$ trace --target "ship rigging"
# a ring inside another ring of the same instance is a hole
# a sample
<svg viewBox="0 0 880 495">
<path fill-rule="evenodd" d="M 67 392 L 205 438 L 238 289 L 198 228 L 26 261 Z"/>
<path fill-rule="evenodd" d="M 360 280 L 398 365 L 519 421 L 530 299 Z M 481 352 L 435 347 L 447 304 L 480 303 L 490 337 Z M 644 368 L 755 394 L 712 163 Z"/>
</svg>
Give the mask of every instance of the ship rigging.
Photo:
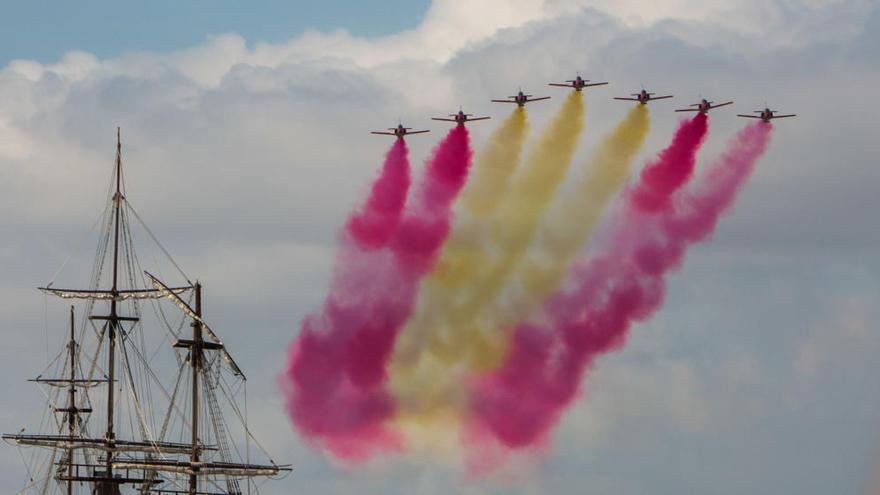
<svg viewBox="0 0 880 495">
<path fill-rule="evenodd" d="M 275 463 L 251 432 L 247 422 L 246 378 L 217 334 L 204 321 L 202 305 L 203 287 L 185 274 L 126 199 L 120 134 L 117 128 L 117 143 L 111 185 L 100 223 L 101 231 L 87 289 L 57 288 L 54 280 L 40 289 L 46 295 L 81 303 L 80 319 L 77 324 L 75 306 L 70 307 L 62 351 L 33 382 L 45 389 L 47 410 L 36 433 L 3 434 L 2 439 L 30 452 L 25 458 L 28 476 L 21 494 L 88 493 L 93 495 L 150 494 L 229 495 L 259 493 L 258 479 L 282 477 L 292 468 Z M 181 281 L 171 286 L 143 269 L 134 247 L 132 219 L 145 231 Z M 145 324 L 144 306 L 151 308 L 158 332 Z"/>
</svg>

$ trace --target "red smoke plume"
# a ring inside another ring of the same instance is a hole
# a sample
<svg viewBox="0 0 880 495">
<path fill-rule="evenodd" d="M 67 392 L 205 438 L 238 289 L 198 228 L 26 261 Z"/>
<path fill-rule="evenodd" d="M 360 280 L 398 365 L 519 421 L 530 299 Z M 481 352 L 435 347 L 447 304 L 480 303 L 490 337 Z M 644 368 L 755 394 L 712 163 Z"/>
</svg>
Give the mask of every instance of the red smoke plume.
<svg viewBox="0 0 880 495">
<path fill-rule="evenodd" d="M 346 232 L 361 249 L 376 249 L 385 245 L 397 228 L 402 213 L 410 183 L 410 165 L 408 159 L 408 150 L 405 140 L 397 138 L 386 155 L 380 177 L 372 185 L 368 199 L 361 209 L 351 214 L 346 225 Z"/>
<path fill-rule="evenodd" d="M 290 347 L 287 370 L 281 380 L 288 412 L 295 425 L 305 437 L 329 450 L 338 457 L 350 461 L 363 460 L 377 452 L 400 449 L 399 439 L 382 424 L 394 411 L 393 397 L 384 389 L 386 367 L 397 333 L 412 311 L 419 280 L 432 266 L 450 227 L 451 204 L 465 182 L 472 155 L 467 128 L 460 125 L 453 128 L 433 151 L 420 186 L 407 205 L 398 225 L 388 234 L 383 222 L 373 223 L 372 219 L 385 214 L 368 211 L 358 212 L 348 224 L 348 233 L 364 228 L 356 234 L 360 242 L 344 246 L 338 260 L 331 288 L 321 312 L 304 318 L 299 336 Z M 387 247 L 367 252 L 361 248 L 364 239 L 370 240 L 366 246 L 376 247 L 375 241 L 387 238 Z M 376 184 L 366 205 L 386 205 L 381 201 L 373 201 L 381 186 Z"/>
</svg>

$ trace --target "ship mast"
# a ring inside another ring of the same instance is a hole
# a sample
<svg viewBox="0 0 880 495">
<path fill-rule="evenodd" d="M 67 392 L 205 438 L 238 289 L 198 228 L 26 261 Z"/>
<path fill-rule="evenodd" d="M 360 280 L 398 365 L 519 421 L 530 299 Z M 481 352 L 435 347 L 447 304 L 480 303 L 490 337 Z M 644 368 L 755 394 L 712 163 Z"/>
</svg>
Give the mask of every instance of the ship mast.
<svg viewBox="0 0 880 495">
<path fill-rule="evenodd" d="M 76 409 L 76 352 L 75 329 L 74 306 L 70 306 L 70 341 L 68 345 L 69 349 L 70 373 L 69 378 L 70 382 L 68 388 L 67 414 L 68 432 L 71 438 L 75 436 L 76 423 L 78 419 L 78 412 Z M 74 464 L 73 455 L 73 449 L 68 449 L 68 460 L 67 467 L 69 476 L 72 476 Z M 73 480 L 67 480 L 67 495 L 73 495 Z"/>
<path fill-rule="evenodd" d="M 192 433 L 191 437 L 192 447 L 191 460 L 194 466 L 198 466 L 200 453 L 198 443 L 199 427 L 199 376 L 202 366 L 202 346 L 203 344 L 201 314 L 201 283 L 197 280 L 194 287 L 195 293 L 195 306 L 194 311 L 197 318 L 194 318 L 192 323 L 193 333 L 193 342 L 191 350 L 192 382 Z M 189 477 L 189 491 L 190 495 L 194 495 L 197 493 L 198 467 L 194 467 L 193 472 Z"/>
<path fill-rule="evenodd" d="M 70 337 L 69 348 L 70 372 L 70 381 L 68 389 L 68 400 L 67 407 L 72 410 L 68 414 L 68 433 L 72 438 L 75 433 L 75 425 L 77 418 L 72 411 L 75 406 L 76 389 L 75 385 L 76 375 L 76 365 L 75 361 L 76 355 L 75 327 L 74 310 L 74 306 L 70 306 Z M 68 455 L 68 473 L 72 475 L 73 467 L 73 450 L 69 448 Z M 67 486 L 67 495 L 72 495 L 73 485 L 72 481 L 68 479 Z"/>
<path fill-rule="evenodd" d="M 117 130 L 116 167 L 116 189 L 113 197 L 114 207 L 114 239 L 112 269 L 112 279 L 110 309 L 108 329 L 108 382 L 107 405 L 107 426 L 105 437 L 110 447 L 115 439 L 114 424 L 114 401 L 116 333 L 119 321 L 117 311 L 118 281 L 119 238 L 120 218 L 121 188 L 121 132 L 119 126 Z M 106 476 L 109 480 L 113 479 L 112 464 L 113 450 L 109 447 L 106 454 Z"/>
</svg>

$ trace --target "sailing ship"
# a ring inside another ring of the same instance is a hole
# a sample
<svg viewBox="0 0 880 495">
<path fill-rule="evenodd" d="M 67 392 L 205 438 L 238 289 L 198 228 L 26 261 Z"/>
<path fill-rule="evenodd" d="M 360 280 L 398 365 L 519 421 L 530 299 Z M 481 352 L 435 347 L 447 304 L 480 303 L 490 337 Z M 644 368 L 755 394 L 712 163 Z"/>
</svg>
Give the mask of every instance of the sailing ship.
<svg viewBox="0 0 880 495">
<path fill-rule="evenodd" d="M 47 406 L 38 431 L 2 435 L 3 439 L 22 448 L 28 474 L 22 493 L 54 493 L 104 495 L 145 494 L 236 495 L 258 493 L 262 483 L 288 474 L 290 466 L 275 463 L 251 432 L 247 422 L 246 377 L 216 333 L 208 325 L 202 315 L 202 284 L 191 281 L 151 232 L 126 198 L 120 132 L 117 128 L 116 154 L 106 205 L 100 219 L 101 233 L 87 289 L 57 288 L 53 282 L 39 288 L 43 293 L 79 303 L 82 309 L 77 323 L 75 306 L 71 305 L 61 352 L 33 382 L 45 389 Z M 132 221 L 137 221 L 175 270 L 182 283 L 169 285 L 142 268 L 131 232 Z M 148 331 L 146 307 L 152 308 L 159 332 Z"/>
</svg>

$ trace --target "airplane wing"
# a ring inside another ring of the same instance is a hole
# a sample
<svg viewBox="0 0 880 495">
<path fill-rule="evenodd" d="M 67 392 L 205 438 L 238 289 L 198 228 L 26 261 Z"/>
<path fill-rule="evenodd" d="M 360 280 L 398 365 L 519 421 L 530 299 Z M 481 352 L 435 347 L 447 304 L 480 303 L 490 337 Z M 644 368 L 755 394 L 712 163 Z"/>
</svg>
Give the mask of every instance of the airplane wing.
<svg viewBox="0 0 880 495">
<path fill-rule="evenodd" d="M 651 100 L 664 99 L 671 98 L 674 96 L 672 95 L 668 95 L 664 96 L 651 96 L 650 98 Z"/>
<path fill-rule="evenodd" d="M 572 84 L 560 83 L 548 83 L 549 86 L 563 87 L 572 88 L 573 86 Z"/>
<path fill-rule="evenodd" d="M 443 118 L 431 118 L 431 120 L 441 121 L 456 122 L 456 120 L 455 119 Z M 471 120 L 477 120 L 475 119 L 468 119 Z"/>
<path fill-rule="evenodd" d="M 468 118 L 468 121 L 475 121 L 482 120 L 486 120 L 492 118 L 487 116 L 488 117 L 486 117 Z"/>
<path fill-rule="evenodd" d="M 613 99 L 617 100 L 630 101 L 640 101 L 636 98 L 620 97 L 614 97 Z"/>
<path fill-rule="evenodd" d="M 607 82 L 601 82 L 597 83 L 588 83 L 584 84 L 585 87 L 596 86 L 605 85 L 610 84 Z"/>
<path fill-rule="evenodd" d="M 733 101 L 729 101 L 724 103 L 713 105 L 711 105 L 710 108 L 712 108 L 712 109 L 728 105 L 735 103 Z"/>
<path fill-rule="evenodd" d="M 516 101 L 512 100 L 496 100 L 494 99 L 490 101 L 492 102 L 507 103 L 517 103 Z"/>
<path fill-rule="evenodd" d="M 674 111 L 679 112 L 697 112 L 700 110 L 696 108 L 689 108 L 687 109 L 677 109 Z"/>
<path fill-rule="evenodd" d="M 550 99 L 552 97 L 546 96 L 548 97 L 540 97 L 534 98 L 530 98 L 526 101 L 537 101 Z"/>
<path fill-rule="evenodd" d="M 415 134 L 426 133 L 431 132 L 428 130 L 422 130 L 418 131 L 412 131 L 406 133 L 408 134 Z"/>
<path fill-rule="evenodd" d="M 737 114 L 738 117 L 748 118 L 761 119 L 761 117 L 756 115 L 749 115 L 741 114 Z"/>
<path fill-rule="evenodd" d="M 788 114 L 786 115 L 775 115 L 771 118 L 781 118 L 794 117 L 797 115 L 795 114 Z"/>
<path fill-rule="evenodd" d="M 372 134 L 383 135 L 395 135 L 395 134 L 390 132 L 374 131 L 369 132 Z"/>
</svg>

